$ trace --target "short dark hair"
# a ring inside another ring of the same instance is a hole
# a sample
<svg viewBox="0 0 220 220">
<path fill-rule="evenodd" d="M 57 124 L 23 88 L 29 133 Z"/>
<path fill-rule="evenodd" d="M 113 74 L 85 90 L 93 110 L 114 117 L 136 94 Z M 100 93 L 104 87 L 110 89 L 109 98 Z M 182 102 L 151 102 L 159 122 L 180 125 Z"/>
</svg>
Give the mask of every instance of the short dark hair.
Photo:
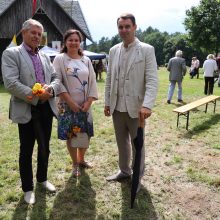
<svg viewBox="0 0 220 220">
<path fill-rule="evenodd" d="M 61 53 L 67 53 L 67 49 L 66 44 L 65 46 L 67 40 L 70 35 L 74 34 L 78 35 L 78 36 L 80 40 L 80 44 L 83 40 L 83 37 L 80 31 L 74 29 L 70 29 L 66 31 L 63 37 L 63 42 L 64 44 L 62 50 L 61 48 Z M 83 54 L 83 52 L 81 48 L 80 48 L 78 53 L 81 57 Z"/>
<path fill-rule="evenodd" d="M 120 18 L 121 19 L 130 19 L 131 20 L 133 25 L 136 25 L 136 20 L 133 14 L 129 13 L 124 13 L 120 15 L 117 20 L 117 25 Z"/>
</svg>

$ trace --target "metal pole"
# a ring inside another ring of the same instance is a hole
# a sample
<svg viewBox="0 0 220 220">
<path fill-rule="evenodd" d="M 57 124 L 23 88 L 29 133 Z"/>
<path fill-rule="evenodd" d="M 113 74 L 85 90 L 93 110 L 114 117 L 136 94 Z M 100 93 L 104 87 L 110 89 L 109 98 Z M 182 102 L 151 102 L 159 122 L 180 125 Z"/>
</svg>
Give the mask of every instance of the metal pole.
<svg viewBox="0 0 220 220">
<path fill-rule="evenodd" d="M 188 130 L 189 120 L 189 110 L 187 113 L 187 119 L 186 126 L 186 130 Z"/>
<path fill-rule="evenodd" d="M 179 124 L 179 122 L 180 112 L 179 114 L 178 112 L 177 123 L 177 128 Z"/>
<path fill-rule="evenodd" d="M 216 104 L 216 100 L 214 100 L 214 112 L 215 114 Z"/>
<path fill-rule="evenodd" d="M 208 103 L 206 105 L 205 113 L 207 113 Z"/>
</svg>

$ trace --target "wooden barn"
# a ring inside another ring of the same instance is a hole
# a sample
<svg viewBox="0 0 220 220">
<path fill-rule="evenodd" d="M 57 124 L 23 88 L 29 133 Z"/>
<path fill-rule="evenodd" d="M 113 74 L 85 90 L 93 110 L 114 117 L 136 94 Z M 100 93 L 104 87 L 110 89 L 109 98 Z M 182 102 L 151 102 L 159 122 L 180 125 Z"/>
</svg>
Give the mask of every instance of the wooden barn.
<svg viewBox="0 0 220 220">
<path fill-rule="evenodd" d="M 17 42 L 19 45 L 22 41 L 21 32 L 21 28 L 24 21 L 30 18 L 36 19 L 42 23 L 47 34 L 47 40 L 48 46 L 52 46 L 52 41 L 62 41 L 63 35 L 68 28 L 73 28 L 81 31 L 84 39 L 83 44 L 85 50 L 86 46 L 86 39 L 92 42 L 92 38 L 88 27 L 80 6 L 79 2 L 75 0 L 0 0 L 0 59 L 3 51 L 5 50 L 12 40 L 13 36 L 16 35 Z"/>
</svg>

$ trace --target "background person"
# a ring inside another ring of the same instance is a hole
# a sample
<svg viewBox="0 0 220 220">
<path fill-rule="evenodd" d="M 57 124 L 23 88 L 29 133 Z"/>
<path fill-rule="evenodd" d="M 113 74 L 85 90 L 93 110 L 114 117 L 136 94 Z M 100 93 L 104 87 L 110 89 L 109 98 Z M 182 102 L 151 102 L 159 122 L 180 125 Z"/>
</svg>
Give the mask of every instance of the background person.
<svg viewBox="0 0 220 220">
<path fill-rule="evenodd" d="M 32 161 L 32 157 L 35 141 L 36 139 L 38 144 L 37 165 L 37 171 L 36 175 L 37 181 L 43 185 L 47 190 L 55 192 L 55 188 L 51 183 L 47 181 L 47 173 L 49 154 L 49 143 L 51 135 L 52 123 L 53 116 L 56 114 L 56 107 L 54 97 L 59 86 L 59 81 L 56 77 L 54 69 L 48 57 L 38 50 L 43 31 L 43 25 L 36 20 L 30 19 L 25 21 L 22 28 L 22 33 L 23 43 L 19 46 L 10 48 L 5 50 L 2 57 L 2 69 L 4 84 L 6 88 L 11 94 L 9 117 L 14 123 L 18 123 L 18 127 L 20 143 L 19 166 L 22 185 L 22 189 L 25 193 L 24 198 L 26 202 L 31 204 L 35 203 L 35 196 L 33 192 L 34 185 L 33 180 Z M 45 91 L 41 96 L 34 96 L 28 100 L 28 96 L 32 97 L 32 87 L 37 82 L 43 84 Z"/>
<path fill-rule="evenodd" d="M 198 57 L 192 57 L 191 65 L 190 70 L 191 79 L 195 76 L 197 76 L 197 80 L 199 77 L 199 73 L 200 61 L 196 58 Z"/>
<path fill-rule="evenodd" d="M 205 85 L 204 88 L 204 94 L 207 95 L 213 94 L 214 82 L 214 72 L 218 70 L 217 64 L 215 58 L 213 54 L 209 54 L 207 57 L 207 58 L 203 64 L 204 74 Z"/>
<path fill-rule="evenodd" d="M 53 64 L 56 71 L 61 82 L 60 86 L 58 108 L 59 108 L 58 117 L 58 138 L 67 140 L 67 147 L 73 163 L 73 175 L 80 176 L 81 174 L 79 166 L 89 168 L 93 167 L 83 159 L 86 151 L 89 146 L 90 139 L 93 135 L 93 123 L 91 109 L 92 102 L 98 98 L 97 88 L 95 74 L 92 64 L 89 58 L 83 55 L 82 49 L 80 47 L 83 38 L 81 34 L 78 30 L 70 29 L 64 35 L 64 46 L 60 54 L 55 57 Z M 70 119 L 68 114 L 66 119 L 65 117 L 65 112 L 70 112 Z"/>
<path fill-rule="evenodd" d="M 92 60 L 92 64 L 94 71 L 96 75 L 96 81 L 98 78 L 97 65 L 96 61 L 94 60 Z"/>
<path fill-rule="evenodd" d="M 218 75 L 219 73 L 218 80 L 218 87 L 220 87 L 220 54 L 219 52 L 217 58 L 216 56 L 216 61 L 218 69 Z"/>
<path fill-rule="evenodd" d="M 168 92 L 167 103 L 170 104 L 175 88 L 176 82 L 178 85 L 178 102 L 183 102 L 182 97 L 182 82 L 183 78 L 187 71 L 186 66 L 185 60 L 186 59 L 182 58 L 182 52 L 183 51 L 179 50 L 177 51 L 176 52 L 175 57 L 171 58 L 168 63 L 167 69 L 170 73 L 169 75 L 169 79 L 170 83 Z"/>
<path fill-rule="evenodd" d="M 96 65 L 96 70 L 97 72 L 96 79 L 97 81 L 99 76 L 99 80 L 102 80 L 102 73 L 104 70 L 104 66 L 102 60 L 99 60 L 97 64 Z"/>
<path fill-rule="evenodd" d="M 132 175 L 131 160 L 131 149 L 133 152 L 133 159 L 135 155 L 135 149 L 133 145 L 133 139 L 136 138 L 139 119 L 143 120 L 151 116 L 152 110 L 156 97 L 158 85 L 157 66 L 155 55 L 154 48 L 148 44 L 140 42 L 135 36 L 136 28 L 137 28 L 135 18 L 132 14 L 124 13 L 117 20 L 117 25 L 119 34 L 123 42 L 116 45 L 110 49 L 108 70 L 105 89 L 105 104 L 104 113 L 106 117 L 112 115 L 119 156 L 119 171 L 115 174 L 106 178 L 107 181 L 117 181 L 124 178 L 128 178 Z M 141 157 L 140 180 L 144 174 L 145 160 L 145 147 L 142 148 Z M 140 183 L 138 189 L 140 189 Z"/>
</svg>

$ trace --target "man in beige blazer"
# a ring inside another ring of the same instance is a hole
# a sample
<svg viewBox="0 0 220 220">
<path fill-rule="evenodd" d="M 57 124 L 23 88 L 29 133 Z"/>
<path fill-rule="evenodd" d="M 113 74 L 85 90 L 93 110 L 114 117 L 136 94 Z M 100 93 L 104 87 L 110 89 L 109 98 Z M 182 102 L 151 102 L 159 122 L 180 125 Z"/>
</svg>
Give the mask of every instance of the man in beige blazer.
<svg viewBox="0 0 220 220">
<path fill-rule="evenodd" d="M 136 137 L 139 120 L 144 120 L 151 116 L 152 108 L 154 104 L 156 97 L 158 86 L 157 65 L 155 55 L 154 48 L 148 44 L 139 41 L 135 36 L 136 27 L 135 17 L 131 14 L 126 13 L 121 15 L 117 20 L 118 32 L 123 42 L 116 45 L 110 49 L 109 56 L 109 62 L 105 90 L 105 104 L 104 113 L 106 117 L 112 115 L 119 155 L 119 171 L 115 174 L 106 178 L 107 181 L 117 181 L 124 178 L 128 178 L 132 175 L 131 160 L 131 155 L 133 151 L 133 156 L 134 158 L 135 150 L 133 144 L 133 139 Z M 141 165 L 140 172 L 140 179 L 144 175 L 145 159 L 145 150 L 143 146 L 142 151 Z"/>
<path fill-rule="evenodd" d="M 56 107 L 54 97 L 59 87 L 59 82 L 49 58 L 43 53 L 39 52 L 38 47 L 40 43 L 43 31 L 43 25 L 36 20 L 30 19 L 24 22 L 22 30 L 23 43 L 19 46 L 6 49 L 3 54 L 2 59 L 2 67 L 3 79 L 5 87 L 11 95 L 9 113 L 9 117 L 13 122 L 18 124 L 20 144 L 19 165 L 21 179 L 22 185 L 22 189 L 25 193 L 24 198 L 27 203 L 31 204 L 35 203 L 35 196 L 33 192 L 33 185 L 32 157 L 35 140 L 37 140 L 38 146 L 37 169 L 36 177 L 38 182 L 48 190 L 54 192 L 55 188 L 51 183 L 47 181 L 47 173 L 49 154 L 49 143 L 51 135 L 52 123 L 53 116 L 56 115 Z M 44 85 L 45 92 L 40 97 L 32 95 L 32 87 L 37 82 Z"/>
</svg>

